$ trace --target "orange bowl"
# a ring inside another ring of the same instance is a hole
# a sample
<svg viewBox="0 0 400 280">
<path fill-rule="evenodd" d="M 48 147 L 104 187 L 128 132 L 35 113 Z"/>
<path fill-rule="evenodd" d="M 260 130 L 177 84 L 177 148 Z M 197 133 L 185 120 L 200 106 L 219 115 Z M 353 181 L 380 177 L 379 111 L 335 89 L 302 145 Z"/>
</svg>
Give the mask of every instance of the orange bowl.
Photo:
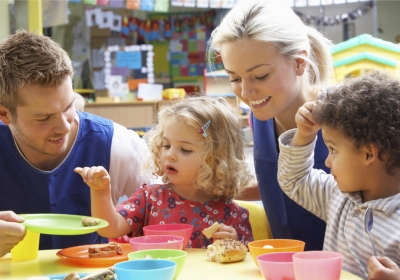
<svg viewBox="0 0 400 280">
<path fill-rule="evenodd" d="M 279 252 L 303 252 L 304 250 L 305 242 L 299 240 L 287 239 L 262 239 L 264 240 L 259 240 L 248 243 L 248 248 L 251 256 L 258 267 L 257 257 L 261 255 L 270 253 Z M 268 245 L 273 247 L 271 248 L 263 248 Z"/>
</svg>

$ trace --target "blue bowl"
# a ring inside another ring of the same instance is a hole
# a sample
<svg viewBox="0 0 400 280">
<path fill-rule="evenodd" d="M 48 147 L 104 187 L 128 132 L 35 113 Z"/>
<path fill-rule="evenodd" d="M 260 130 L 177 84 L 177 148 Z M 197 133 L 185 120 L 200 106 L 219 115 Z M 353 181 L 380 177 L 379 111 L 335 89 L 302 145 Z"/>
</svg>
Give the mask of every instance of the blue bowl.
<svg viewBox="0 0 400 280">
<path fill-rule="evenodd" d="M 173 261 L 161 259 L 146 259 L 142 260 L 131 260 L 118 263 L 114 264 L 114 269 L 119 280 L 158 280 L 172 280 L 177 266 L 175 262 Z"/>
</svg>

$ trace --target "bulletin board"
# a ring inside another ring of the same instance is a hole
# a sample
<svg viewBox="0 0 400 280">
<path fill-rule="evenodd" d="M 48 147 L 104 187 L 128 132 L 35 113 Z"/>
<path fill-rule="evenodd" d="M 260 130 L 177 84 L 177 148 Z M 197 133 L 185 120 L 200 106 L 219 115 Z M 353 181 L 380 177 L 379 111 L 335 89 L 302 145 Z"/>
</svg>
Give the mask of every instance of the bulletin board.
<svg viewBox="0 0 400 280">
<path fill-rule="evenodd" d="M 105 64 L 104 71 L 104 84 L 110 97 L 114 97 L 119 96 L 124 98 L 128 94 L 133 91 L 137 90 L 140 83 L 153 84 L 154 82 L 154 65 L 153 60 L 154 54 L 152 45 L 133 45 L 124 47 L 116 46 L 109 46 L 104 53 L 104 60 Z"/>
</svg>

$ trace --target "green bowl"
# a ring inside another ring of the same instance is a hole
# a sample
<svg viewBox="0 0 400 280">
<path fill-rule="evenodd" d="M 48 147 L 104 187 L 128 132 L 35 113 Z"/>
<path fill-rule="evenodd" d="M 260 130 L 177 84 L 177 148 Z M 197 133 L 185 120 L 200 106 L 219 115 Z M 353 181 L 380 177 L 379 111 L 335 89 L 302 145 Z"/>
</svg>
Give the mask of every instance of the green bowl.
<svg viewBox="0 0 400 280">
<path fill-rule="evenodd" d="M 128 254 L 128 259 L 131 260 L 137 260 L 144 259 L 146 255 L 147 256 L 151 256 L 153 260 L 154 259 L 164 259 L 174 261 L 177 265 L 176 270 L 174 275 L 174 279 L 176 279 L 179 275 L 184 265 L 187 256 L 187 252 L 182 250 L 168 249 L 152 249 L 150 250 L 144 250 L 132 252 Z"/>
</svg>

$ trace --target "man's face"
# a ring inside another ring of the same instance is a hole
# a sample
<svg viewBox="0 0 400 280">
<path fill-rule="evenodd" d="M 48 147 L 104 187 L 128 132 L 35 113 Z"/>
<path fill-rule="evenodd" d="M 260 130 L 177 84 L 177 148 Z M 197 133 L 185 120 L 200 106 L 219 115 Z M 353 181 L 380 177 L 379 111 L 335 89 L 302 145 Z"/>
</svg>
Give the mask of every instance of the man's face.
<svg viewBox="0 0 400 280">
<path fill-rule="evenodd" d="M 12 117 L 9 126 L 20 149 L 24 155 L 30 162 L 43 161 L 55 159 L 67 152 L 71 140 L 70 133 L 72 123 L 75 117 L 74 96 L 71 84 L 71 79 L 67 78 L 60 86 L 44 88 L 36 85 L 25 85 L 18 93 L 22 102 L 16 109 L 16 116 Z"/>
</svg>

